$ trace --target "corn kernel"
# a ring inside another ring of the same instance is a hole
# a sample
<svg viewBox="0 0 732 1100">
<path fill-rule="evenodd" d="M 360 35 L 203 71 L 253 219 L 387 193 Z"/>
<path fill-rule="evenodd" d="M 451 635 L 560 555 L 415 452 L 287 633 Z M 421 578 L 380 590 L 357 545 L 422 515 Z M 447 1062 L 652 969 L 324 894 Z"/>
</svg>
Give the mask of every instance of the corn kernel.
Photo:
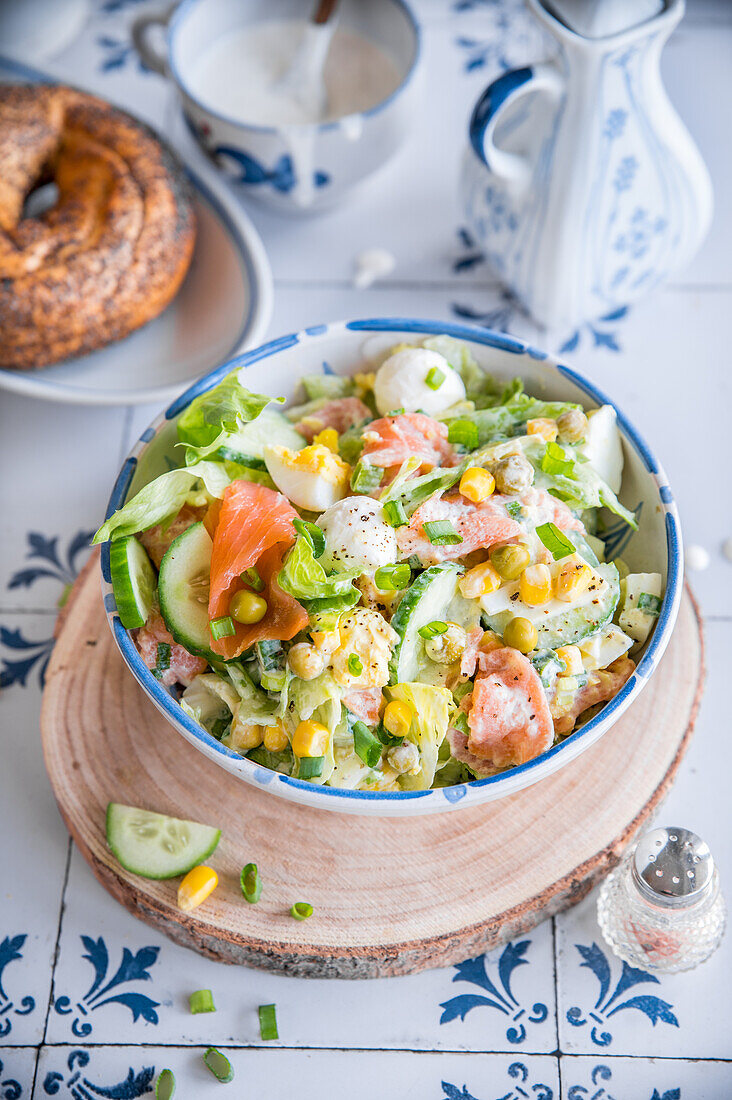
<svg viewBox="0 0 732 1100">
<path fill-rule="evenodd" d="M 263 743 L 266 750 L 270 752 L 281 752 L 288 746 L 288 737 L 282 724 L 278 722 L 274 725 L 265 727 Z"/>
<path fill-rule="evenodd" d="M 570 602 L 587 589 L 593 577 L 593 569 L 577 555 L 573 555 L 565 560 L 559 573 L 556 577 L 554 586 L 556 598 L 562 601 Z"/>
<path fill-rule="evenodd" d="M 376 372 L 370 372 L 364 373 L 358 372 L 354 374 L 353 379 L 357 392 L 358 396 L 363 396 L 363 394 L 373 389 L 375 384 Z"/>
<path fill-rule="evenodd" d="M 204 902 L 217 886 L 218 878 L 216 871 L 206 865 L 199 865 L 190 870 L 185 876 L 179 885 L 177 897 L 177 903 L 179 908 L 187 911 L 195 908 Z"/>
<path fill-rule="evenodd" d="M 326 428 L 316 434 L 311 442 L 315 445 L 321 445 L 326 447 L 334 453 L 338 453 L 338 442 L 339 438 L 338 433 L 334 428 Z"/>
<path fill-rule="evenodd" d="M 501 637 L 493 631 L 488 630 L 483 633 L 480 644 L 480 649 L 485 652 L 490 652 L 499 648 L 503 648 L 503 641 Z"/>
<path fill-rule="evenodd" d="M 503 579 L 489 561 L 478 564 L 459 579 L 458 586 L 463 596 L 467 598 L 478 598 L 483 595 L 487 595 L 499 588 Z"/>
<path fill-rule="evenodd" d="M 495 489 L 495 480 L 492 474 L 488 471 L 479 467 L 471 467 L 465 471 L 460 480 L 459 487 L 460 494 L 474 503 L 479 504 L 490 497 Z"/>
<path fill-rule="evenodd" d="M 519 594 L 522 601 L 529 606 L 539 606 L 548 602 L 552 597 L 552 579 L 549 567 L 544 564 L 537 564 L 526 567 L 521 574 L 519 581 Z"/>
<path fill-rule="evenodd" d="M 572 645 L 558 647 L 556 651 L 558 657 L 565 662 L 567 675 L 574 676 L 581 674 L 584 668 L 581 651 L 578 646 Z"/>
<path fill-rule="evenodd" d="M 329 732 L 325 726 L 313 720 L 307 720 L 299 723 L 292 739 L 292 747 L 294 754 L 298 757 L 315 757 L 324 756 L 328 746 Z"/>
<path fill-rule="evenodd" d="M 395 736 L 406 736 L 410 728 L 412 720 L 412 711 L 408 704 L 399 700 L 394 700 L 388 704 L 384 712 L 383 723 L 388 732 Z"/>
<path fill-rule="evenodd" d="M 552 442 L 556 441 L 558 434 L 558 427 L 556 421 L 548 418 L 535 418 L 527 421 L 526 428 L 527 434 L 540 436 L 545 442 Z"/>
</svg>

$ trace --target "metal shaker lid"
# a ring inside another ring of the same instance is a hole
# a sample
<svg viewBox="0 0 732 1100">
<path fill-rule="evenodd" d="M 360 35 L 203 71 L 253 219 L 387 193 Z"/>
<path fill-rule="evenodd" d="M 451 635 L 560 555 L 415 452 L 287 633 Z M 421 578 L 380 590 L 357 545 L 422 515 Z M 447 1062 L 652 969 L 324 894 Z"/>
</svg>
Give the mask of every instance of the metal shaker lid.
<svg viewBox="0 0 732 1100">
<path fill-rule="evenodd" d="M 539 0 L 543 7 L 575 34 L 592 40 L 619 34 L 653 18 L 664 10 L 666 0 Z"/>
<path fill-rule="evenodd" d="M 709 847 L 696 833 L 683 828 L 667 827 L 653 829 L 643 835 L 638 842 L 633 859 L 633 876 L 642 893 L 658 904 L 673 906 L 683 906 L 695 903 L 712 888 L 715 864 Z"/>
</svg>

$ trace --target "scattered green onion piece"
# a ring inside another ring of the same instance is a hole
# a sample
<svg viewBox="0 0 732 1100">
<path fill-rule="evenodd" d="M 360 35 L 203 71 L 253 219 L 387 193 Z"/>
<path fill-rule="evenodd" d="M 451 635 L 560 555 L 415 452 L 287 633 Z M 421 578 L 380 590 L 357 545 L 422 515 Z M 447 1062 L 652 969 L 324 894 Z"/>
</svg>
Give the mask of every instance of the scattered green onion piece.
<svg viewBox="0 0 732 1100">
<path fill-rule="evenodd" d="M 660 614 L 662 603 L 661 599 L 654 595 L 644 592 L 639 595 L 637 609 L 651 616 L 656 617 Z"/>
<path fill-rule="evenodd" d="M 383 468 L 377 466 L 365 459 L 360 459 L 356 465 L 353 471 L 350 482 L 350 487 L 354 492 L 368 494 L 379 487 L 383 476 Z"/>
<path fill-rule="evenodd" d="M 377 766 L 381 758 L 381 744 L 377 737 L 373 734 L 363 722 L 357 721 L 353 727 L 354 749 L 357 755 L 368 767 L 373 768 Z"/>
<path fill-rule="evenodd" d="M 234 636 L 236 632 L 232 618 L 229 616 L 224 616 L 210 621 L 210 631 L 214 640 L 219 640 L 228 637 Z"/>
<path fill-rule="evenodd" d="M 172 1100 L 176 1087 L 176 1081 L 175 1076 L 170 1069 L 166 1068 L 159 1073 L 155 1085 L 155 1100 Z"/>
<path fill-rule="evenodd" d="M 262 1041 L 270 1041 L 279 1039 L 276 1016 L 276 1007 L 273 1003 L 268 1005 L 262 1005 L 258 1008 L 260 1028 L 260 1033 Z"/>
<path fill-rule="evenodd" d="M 397 563 L 399 564 L 381 567 L 376 570 L 374 577 L 374 581 L 377 588 L 381 591 L 397 591 L 402 589 L 407 586 L 411 577 L 411 571 L 410 566 L 406 563 Z"/>
<path fill-rule="evenodd" d="M 537 526 L 536 533 L 545 547 L 549 550 L 555 560 L 559 560 L 569 555 L 576 553 L 576 546 L 554 523 L 548 522 Z"/>
<path fill-rule="evenodd" d="M 295 920 L 302 921 L 308 919 L 314 912 L 313 906 L 309 903 L 305 902 L 295 902 L 291 908 L 290 914 Z"/>
<path fill-rule="evenodd" d="M 386 413 L 387 418 L 402 415 L 406 412 L 403 406 L 389 411 Z"/>
<path fill-rule="evenodd" d="M 446 377 L 445 373 L 437 367 L 432 367 L 428 372 L 425 379 L 425 383 L 430 389 L 435 391 L 439 389 L 445 381 Z"/>
<path fill-rule="evenodd" d="M 296 531 L 308 539 L 312 547 L 315 558 L 321 557 L 325 549 L 325 537 L 323 531 L 314 523 L 299 518 L 292 521 Z"/>
<path fill-rule="evenodd" d="M 322 775 L 324 764 L 324 756 L 317 757 L 302 757 L 299 761 L 298 778 L 303 779 L 309 779 L 316 778 Z"/>
<path fill-rule="evenodd" d="M 228 1083 L 233 1080 L 234 1074 L 234 1070 L 228 1058 L 221 1052 L 214 1047 L 209 1047 L 203 1055 L 203 1059 L 204 1063 L 211 1073 L 215 1076 L 217 1080 L 223 1083 Z"/>
<path fill-rule="evenodd" d="M 541 461 L 541 467 L 544 472 L 555 475 L 560 475 L 571 476 L 575 465 L 574 461 L 567 459 L 565 450 L 559 445 L 553 442 L 546 443 L 546 449 Z"/>
<path fill-rule="evenodd" d="M 418 633 L 420 637 L 426 640 L 439 635 L 444 634 L 449 627 L 445 621 L 435 620 L 418 629 Z"/>
<path fill-rule="evenodd" d="M 253 566 L 243 571 L 241 575 L 243 581 L 252 588 L 255 592 L 259 592 L 263 590 L 265 586 L 264 582 L 260 576 L 257 568 Z"/>
<path fill-rule="evenodd" d="M 521 505 L 518 501 L 508 501 L 505 506 L 507 513 L 514 519 L 518 520 L 523 514 L 523 509 Z"/>
<path fill-rule="evenodd" d="M 452 444 L 462 445 L 469 451 L 475 450 L 478 446 L 479 442 L 479 434 L 477 425 L 473 422 L 465 419 L 458 419 L 451 422 L 448 429 L 448 441 Z"/>
<path fill-rule="evenodd" d="M 363 671 L 363 664 L 357 653 L 352 653 L 348 655 L 347 663 L 348 671 L 355 676 L 359 676 Z"/>
<path fill-rule="evenodd" d="M 451 723 L 451 726 L 468 737 L 470 730 L 465 712 L 459 712 L 453 719 Z"/>
<path fill-rule="evenodd" d="M 157 679 L 161 679 L 164 672 L 170 668 L 171 646 L 169 643 L 158 643 L 156 653 L 156 663 L 152 673 Z"/>
<path fill-rule="evenodd" d="M 408 524 L 408 519 L 403 504 L 399 501 L 388 501 L 383 505 L 384 517 L 389 525 L 395 528 L 403 526 Z"/>
<path fill-rule="evenodd" d="M 216 1012 L 211 989 L 203 989 L 193 992 L 189 997 L 190 1012 L 193 1014 Z"/>
<path fill-rule="evenodd" d="M 429 541 L 434 545 L 454 545 L 462 542 L 463 538 L 455 529 L 451 522 L 447 520 L 437 520 L 433 521 L 426 521 L 423 526 L 426 535 Z"/>
<path fill-rule="evenodd" d="M 251 904 L 255 904 L 259 901 L 262 891 L 262 882 L 259 874 L 257 865 L 254 863 L 249 863 L 243 867 L 240 878 L 241 890 L 246 901 Z"/>
</svg>

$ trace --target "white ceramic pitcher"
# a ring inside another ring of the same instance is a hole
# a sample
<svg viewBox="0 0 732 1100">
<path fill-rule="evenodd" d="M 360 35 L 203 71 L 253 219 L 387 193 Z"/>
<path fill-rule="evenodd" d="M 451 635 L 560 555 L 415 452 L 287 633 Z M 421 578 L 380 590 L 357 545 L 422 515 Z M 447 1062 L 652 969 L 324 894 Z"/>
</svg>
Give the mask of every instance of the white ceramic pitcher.
<svg viewBox="0 0 732 1100">
<path fill-rule="evenodd" d="M 684 0 L 666 0 L 661 13 L 621 32 L 596 38 L 581 34 L 552 14 L 540 0 L 527 0 L 529 8 L 559 44 L 557 56 L 551 61 L 504 73 L 488 87 L 474 109 L 470 125 L 470 145 L 463 170 L 463 196 L 467 220 L 498 275 L 542 325 L 568 327 L 609 313 L 641 296 L 690 259 L 709 229 L 713 204 L 710 178 L 696 146 L 667 98 L 660 76 L 660 51 L 684 13 Z"/>
</svg>

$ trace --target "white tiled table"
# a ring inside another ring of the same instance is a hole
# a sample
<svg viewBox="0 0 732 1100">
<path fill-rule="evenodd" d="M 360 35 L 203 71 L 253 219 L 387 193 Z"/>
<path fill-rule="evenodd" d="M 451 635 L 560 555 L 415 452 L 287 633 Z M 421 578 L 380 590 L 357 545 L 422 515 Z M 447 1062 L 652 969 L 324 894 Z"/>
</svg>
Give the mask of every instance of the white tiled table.
<svg viewBox="0 0 732 1100">
<path fill-rule="evenodd" d="M 69 841 L 54 805 L 41 760 L 38 723 L 42 679 L 57 603 L 85 557 L 86 536 L 99 522 L 120 458 L 157 409 L 90 411 L 1 394 L 0 399 L 0 683 L 0 1097 L 132 1098 L 149 1094 L 154 1075 L 167 1065 L 177 1073 L 179 1098 L 218 1096 L 219 1085 L 201 1068 L 200 1049 L 211 1043 L 230 1049 L 237 1076 L 232 1097 L 418 1097 L 422 1100 L 560 1100 L 725 1100 L 732 1095 L 732 1034 L 727 1003 L 732 947 L 728 939 L 712 962 L 689 974 L 657 979 L 642 975 L 605 1009 L 624 971 L 603 944 L 595 918 L 595 897 L 484 960 L 406 978 L 361 983 L 305 982 L 215 964 L 173 945 L 123 911 L 99 886 Z M 420 0 L 430 78 L 425 109 L 408 148 L 357 203 L 321 218 L 282 221 L 251 207 L 273 263 L 277 294 L 271 336 L 331 318 L 383 315 L 465 316 L 518 333 L 565 355 L 611 392 L 657 449 L 675 488 L 688 539 L 711 550 L 711 568 L 691 578 L 705 614 L 709 679 L 695 738 L 661 817 L 696 828 L 711 844 L 726 883 L 732 893 L 729 712 L 722 704 L 732 649 L 732 569 L 719 547 L 732 530 L 732 504 L 727 461 L 732 388 L 727 364 L 732 307 L 732 161 L 727 122 L 732 94 L 732 4 L 697 0 L 665 52 L 668 89 L 699 141 L 716 183 L 717 215 L 711 237 L 691 268 L 655 297 L 621 317 L 570 333 L 539 333 L 506 301 L 462 234 L 455 185 L 468 112 L 479 91 L 500 66 L 533 59 L 541 46 L 518 0 Z M 80 38 L 46 67 L 121 102 L 160 125 L 172 119 L 171 98 L 161 77 L 141 72 L 129 44 L 129 24 L 147 0 L 102 0 Z M 350 287 L 353 255 L 374 243 L 392 248 L 399 264 L 388 281 L 364 292 Z M 259 1040 L 256 1007 L 276 1002 L 281 1040 L 268 1046 Z M 186 996 L 201 986 L 214 990 L 216 1015 L 190 1016 Z"/>
</svg>

